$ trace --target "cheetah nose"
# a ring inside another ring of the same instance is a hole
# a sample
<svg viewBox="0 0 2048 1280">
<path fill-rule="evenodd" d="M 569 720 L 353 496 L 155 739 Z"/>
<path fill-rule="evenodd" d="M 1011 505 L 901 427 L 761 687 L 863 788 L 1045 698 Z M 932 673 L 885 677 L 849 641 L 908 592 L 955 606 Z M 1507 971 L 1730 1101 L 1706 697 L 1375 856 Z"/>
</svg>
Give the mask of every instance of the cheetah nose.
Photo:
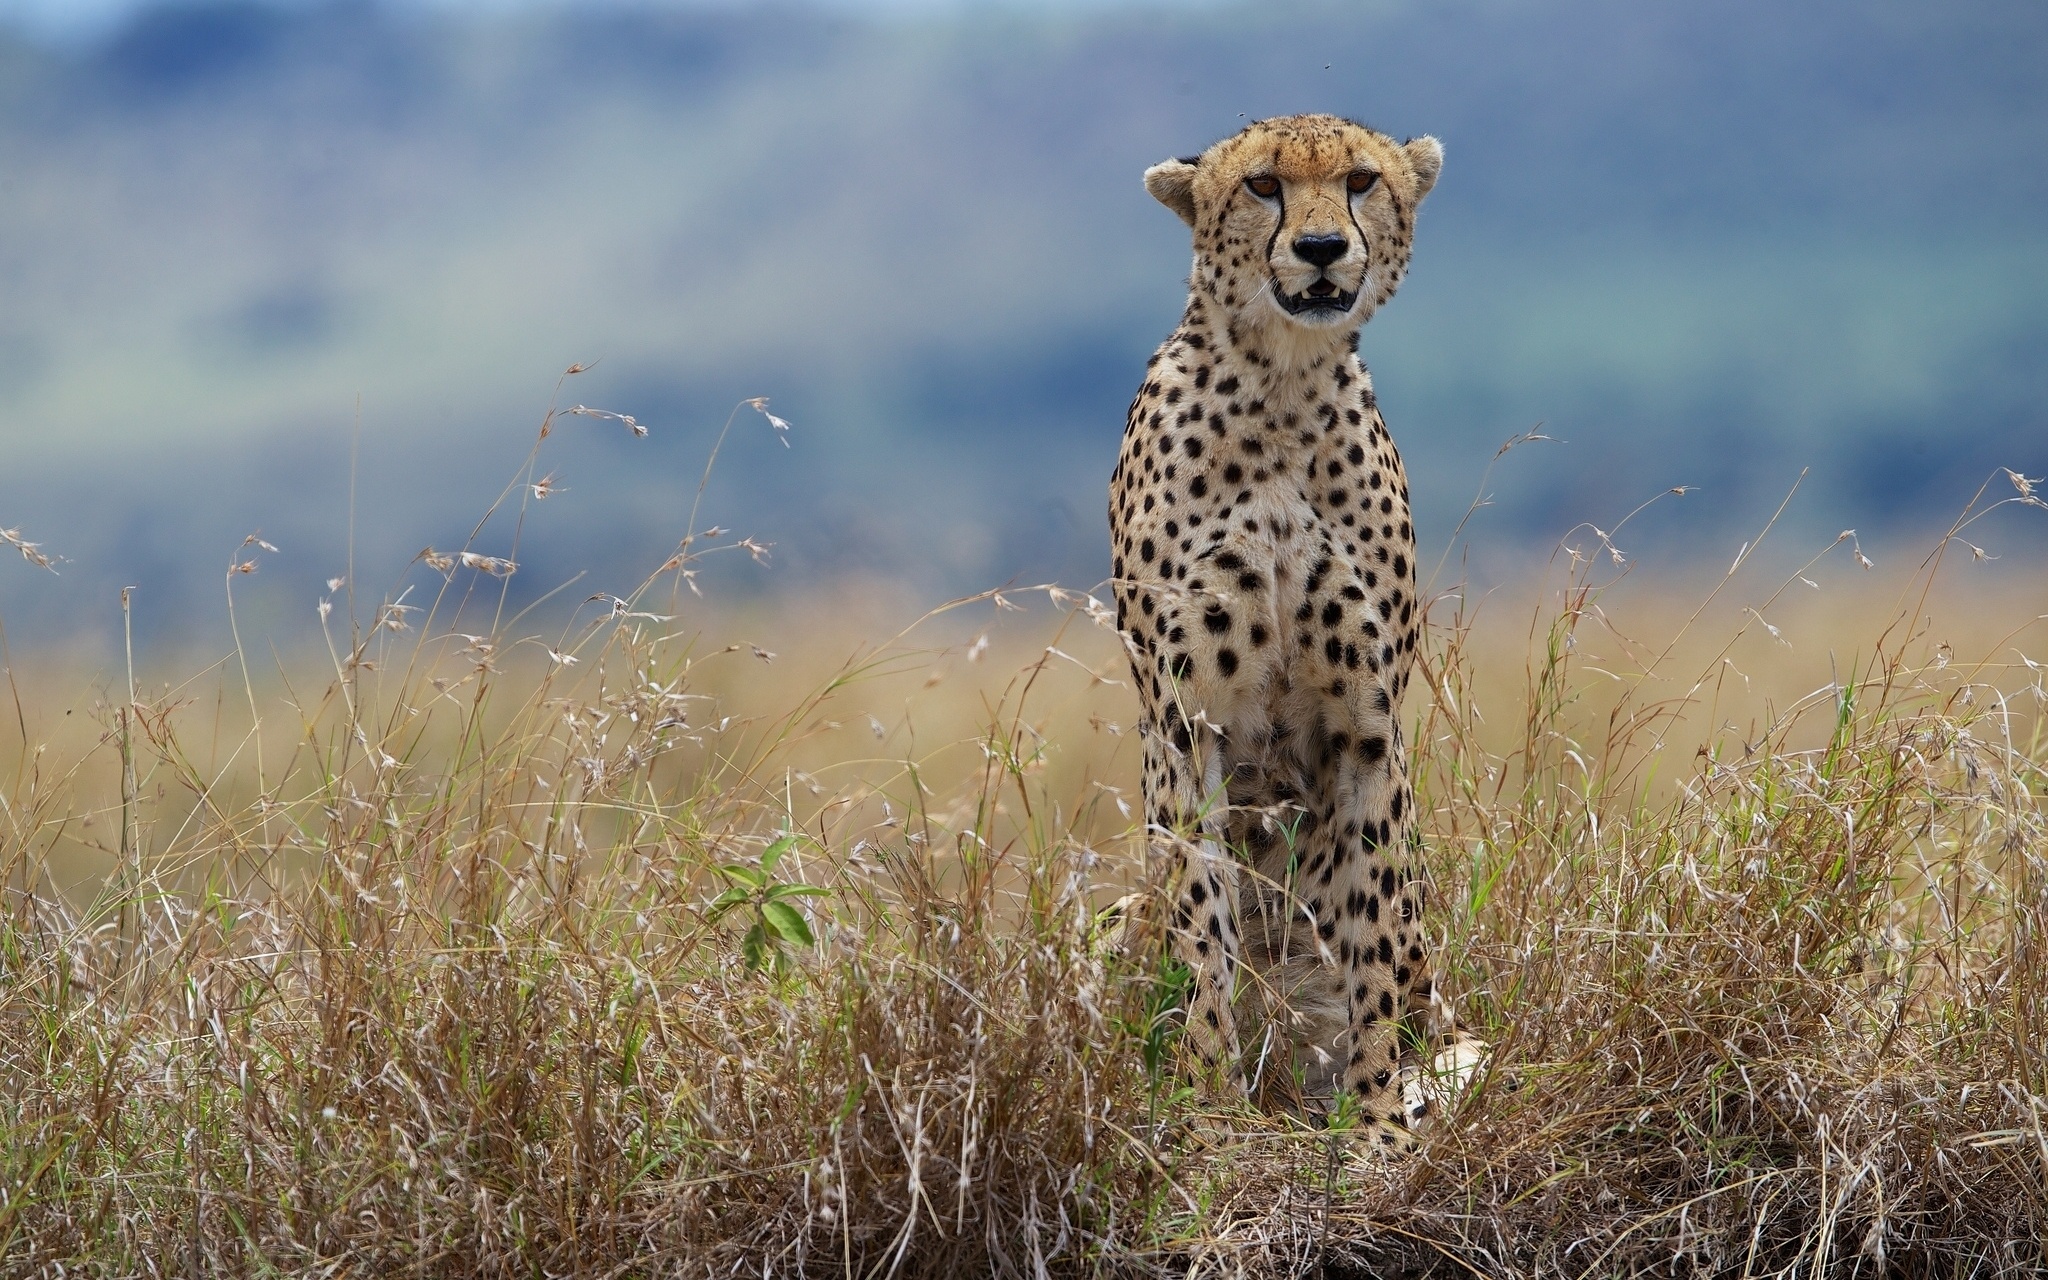
<svg viewBox="0 0 2048 1280">
<path fill-rule="evenodd" d="M 1342 234 L 1326 235 L 1305 235 L 1296 239 L 1291 246 L 1295 255 L 1305 261 L 1320 268 L 1329 266 L 1348 251 L 1348 239 Z"/>
</svg>

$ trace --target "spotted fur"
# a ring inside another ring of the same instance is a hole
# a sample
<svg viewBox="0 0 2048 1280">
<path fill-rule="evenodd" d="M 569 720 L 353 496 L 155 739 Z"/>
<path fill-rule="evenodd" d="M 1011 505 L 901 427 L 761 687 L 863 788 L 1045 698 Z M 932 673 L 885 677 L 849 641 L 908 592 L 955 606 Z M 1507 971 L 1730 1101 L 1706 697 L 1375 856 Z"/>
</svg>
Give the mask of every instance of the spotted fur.
<svg viewBox="0 0 2048 1280">
<path fill-rule="evenodd" d="M 1258 989 L 1260 1010 L 1311 1003 L 1305 988 L 1338 1009 L 1333 1085 L 1353 1095 L 1383 1145 L 1408 1146 L 1410 1121 L 1400 1095 L 1401 1028 L 1428 1012 L 1432 980 L 1421 921 L 1426 897 L 1413 860 L 1413 812 L 1399 714 L 1420 624 L 1407 480 L 1356 349 L 1359 326 L 1394 293 L 1406 269 L 1417 208 L 1440 172 L 1442 147 L 1428 136 L 1403 143 L 1347 120 L 1313 114 L 1258 122 L 1193 158 L 1167 161 L 1145 173 L 1146 188 L 1192 227 L 1195 258 L 1182 322 L 1155 354 L 1130 411 L 1109 498 L 1117 603 L 1143 708 L 1143 787 L 1151 850 L 1168 861 L 1173 951 L 1194 973 L 1186 1036 L 1203 1077 L 1231 1093 L 1245 1090 L 1245 1062 L 1234 1000 L 1240 985 Z"/>
</svg>

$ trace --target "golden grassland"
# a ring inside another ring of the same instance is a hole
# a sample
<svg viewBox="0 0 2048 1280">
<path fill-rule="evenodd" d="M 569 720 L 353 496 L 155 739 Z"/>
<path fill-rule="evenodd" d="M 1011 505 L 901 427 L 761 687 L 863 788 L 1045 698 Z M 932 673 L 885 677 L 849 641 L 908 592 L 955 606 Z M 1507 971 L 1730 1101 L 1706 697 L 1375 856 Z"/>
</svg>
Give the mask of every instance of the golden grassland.
<svg viewBox="0 0 2048 1280">
<path fill-rule="evenodd" d="M 646 589 L 544 639 L 486 618 L 503 563 L 429 565 L 418 609 L 337 607 L 317 660 L 251 672 L 241 650 L 194 678 L 101 682 L 17 660 L 0 736 L 0 1269 L 12 1274 L 631 1275 L 2037 1275 L 2048 1261 L 2048 826 L 2043 819 L 2043 575 L 1984 576 L 1946 540 L 1925 565 L 1860 569 L 1847 542 L 1776 574 L 1755 558 L 1692 584 L 1628 563 L 1591 532 L 1507 591 L 1439 591 L 1409 706 L 1442 986 L 1491 1059 L 1410 1160 L 1378 1165 L 1356 1153 L 1343 1128 L 1201 1099 L 1178 1081 L 1173 974 L 1144 930 L 1111 934 L 1098 908 L 1149 878 L 1137 843 L 1134 708 L 1113 628 L 1086 594 L 1034 587 L 976 597 L 920 619 L 887 591 L 711 610 L 683 579 L 720 540 L 694 532 Z"/>
</svg>

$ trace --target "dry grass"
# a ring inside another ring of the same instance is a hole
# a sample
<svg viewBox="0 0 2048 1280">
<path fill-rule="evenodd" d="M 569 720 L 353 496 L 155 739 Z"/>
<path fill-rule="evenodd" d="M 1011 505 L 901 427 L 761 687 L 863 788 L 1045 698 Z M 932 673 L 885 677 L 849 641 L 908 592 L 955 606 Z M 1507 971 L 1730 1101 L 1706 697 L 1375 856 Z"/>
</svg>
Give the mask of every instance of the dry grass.
<svg viewBox="0 0 2048 1280">
<path fill-rule="evenodd" d="M 1354 1161 L 1341 1135 L 1253 1112 L 1206 1113 L 1173 1078 L 1170 974 L 1102 943 L 1093 910 L 1131 880 L 1134 747 L 1118 649 L 1082 597 L 1036 591 L 1014 618 L 983 596 L 844 660 L 886 608 L 838 610 L 826 635 L 797 614 L 705 615 L 680 581 L 722 539 L 695 535 L 646 591 L 545 642 L 491 617 L 499 563 L 454 563 L 418 612 L 367 607 L 361 636 L 337 619 L 325 674 L 261 689 L 230 659 L 212 695 L 120 691 L 85 735 L 16 685 L 13 771 L 0 788 L 0 1090 L 0 1258 L 9 1274 L 858 1275 L 1472 1274 L 2029 1275 L 2048 1269 L 2048 867 L 2040 685 L 2023 594 L 1943 600 L 1938 564 L 1880 608 L 1830 578 L 1829 612 L 1807 615 L 1736 573 L 1695 619 L 1668 619 L 1670 594 L 1599 585 L 1583 560 L 1524 602 L 1440 602 L 1426 657 L 1433 693 L 1412 704 L 1445 985 L 1495 1052 L 1490 1068 L 1417 1158 L 1390 1169 Z"/>
</svg>

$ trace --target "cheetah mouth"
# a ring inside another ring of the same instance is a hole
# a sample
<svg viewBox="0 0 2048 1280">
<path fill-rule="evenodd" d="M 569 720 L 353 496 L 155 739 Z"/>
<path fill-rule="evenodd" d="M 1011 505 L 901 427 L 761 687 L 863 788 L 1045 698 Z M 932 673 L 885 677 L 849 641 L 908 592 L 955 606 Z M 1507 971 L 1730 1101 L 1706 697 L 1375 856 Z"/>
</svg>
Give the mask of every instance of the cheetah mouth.
<svg viewBox="0 0 2048 1280">
<path fill-rule="evenodd" d="M 1320 278 L 1300 294 L 1288 294 L 1275 281 L 1272 290 L 1284 311 L 1293 316 L 1316 316 L 1341 315 L 1350 311 L 1358 296 L 1358 290 L 1343 291 L 1326 278 Z"/>
</svg>

